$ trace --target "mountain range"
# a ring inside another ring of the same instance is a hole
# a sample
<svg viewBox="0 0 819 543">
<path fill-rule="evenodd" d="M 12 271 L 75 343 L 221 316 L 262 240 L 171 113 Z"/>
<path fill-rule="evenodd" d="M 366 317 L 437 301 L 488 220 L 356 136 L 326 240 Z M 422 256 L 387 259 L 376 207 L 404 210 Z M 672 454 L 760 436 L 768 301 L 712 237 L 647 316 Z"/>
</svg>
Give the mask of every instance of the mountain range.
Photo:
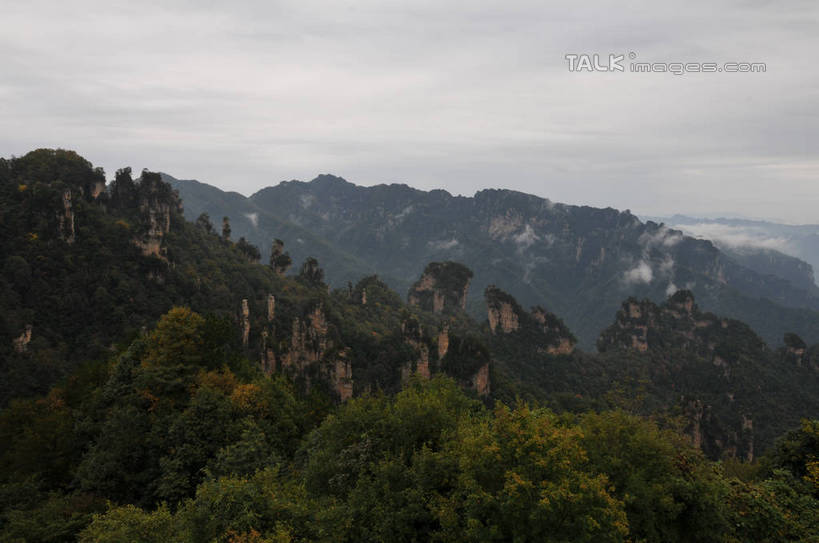
<svg viewBox="0 0 819 543">
<path fill-rule="evenodd" d="M 217 220 L 228 216 L 233 233 L 261 247 L 265 258 L 272 238 L 280 238 L 297 261 L 312 255 L 327 267 L 327 281 L 337 286 L 365 275 L 376 274 L 392 288 L 405 293 L 429 261 L 460 261 L 475 272 L 475 281 L 466 305 L 472 315 L 485 314 L 485 303 L 480 294 L 488 284 L 499 285 L 526 306 L 541 306 L 561 316 L 578 337 L 580 346 L 593 351 L 599 331 L 610 323 L 622 300 L 630 296 L 661 301 L 681 288 L 692 291 L 703 309 L 745 321 L 771 345 L 781 344 L 785 333 L 793 331 L 812 343 L 819 340 L 819 289 L 812 281 L 812 266 L 784 255 L 766 268 L 764 259 L 689 236 L 681 231 L 653 221 L 642 221 L 628 211 L 567 205 L 511 190 L 483 190 L 470 197 L 454 196 L 443 190 L 423 191 L 399 184 L 362 187 L 332 175 L 321 175 L 309 182 L 290 181 L 260 190 L 249 197 L 191 180 L 179 180 L 163 173 L 163 178 L 180 192 L 189 221 L 205 213 Z"/>
</svg>

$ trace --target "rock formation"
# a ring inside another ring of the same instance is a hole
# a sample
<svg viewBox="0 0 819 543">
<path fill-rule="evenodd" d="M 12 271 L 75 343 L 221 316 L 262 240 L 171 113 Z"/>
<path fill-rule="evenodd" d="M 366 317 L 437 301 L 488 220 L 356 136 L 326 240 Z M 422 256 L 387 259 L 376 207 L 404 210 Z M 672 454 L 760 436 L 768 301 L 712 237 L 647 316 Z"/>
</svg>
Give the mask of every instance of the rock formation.
<svg viewBox="0 0 819 543">
<path fill-rule="evenodd" d="M 807 345 L 798 335 L 791 333 L 787 333 L 784 337 L 784 344 L 785 358 L 798 366 L 802 366 L 806 359 Z"/>
<path fill-rule="evenodd" d="M 27 324 L 23 332 L 18 337 L 13 339 L 13 346 L 15 351 L 19 353 L 26 352 L 29 342 L 30 344 L 33 329 L 32 324 Z"/>
<path fill-rule="evenodd" d="M 487 396 L 490 392 L 489 362 L 481 365 L 476 374 L 472 378 L 472 386 L 479 396 Z"/>
<path fill-rule="evenodd" d="M 485 296 L 487 304 L 490 330 L 493 334 L 498 333 L 510 333 L 518 330 L 520 325 L 518 316 L 522 311 L 514 298 L 491 284 L 485 291 Z"/>
<path fill-rule="evenodd" d="M 328 326 L 324 312 L 321 306 L 317 305 L 313 310 L 309 312 L 304 319 L 297 317 L 293 319 L 289 349 L 281 358 L 282 367 L 298 373 L 303 371 L 308 365 L 318 362 L 322 359 L 328 348 Z"/>
<path fill-rule="evenodd" d="M 170 233 L 172 211 L 181 211 L 181 202 L 176 193 L 155 174 L 151 174 L 142 177 L 139 187 L 139 200 L 138 207 L 142 222 L 144 226 L 143 232 L 134 239 L 134 243 L 142 249 L 143 255 L 164 258 L 166 254 L 162 245 L 165 234 Z"/>
<path fill-rule="evenodd" d="M 267 298 L 267 322 L 273 322 L 275 315 L 275 298 L 273 294 L 269 294 Z"/>
<path fill-rule="evenodd" d="M 440 360 L 444 358 L 448 351 L 449 347 L 449 327 L 446 323 L 442 329 L 437 338 L 437 343 L 438 359 Z"/>
<path fill-rule="evenodd" d="M 521 330 L 527 332 L 527 341 L 534 342 L 533 347 L 538 351 L 553 355 L 565 355 L 573 353 L 576 343 L 576 339 L 561 320 L 551 313 L 538 306 L 532 309 L 531 313 L 525 312 L 511 295 L 490 284 L 485 291 L 490 331 L 494 335 L 501 335 L 514 333 Z"/>
<path fill-rule="evenodd" d="M 469 287 L 473 274 L 471 270 L 461 264 L 454 262 L 434 262 L 427 265 L 421 277 L 412 287 L 409 292 L 408 299 L 410 305 L 419 307 L 424 310 L 440 314 L 445 311 L 464 310 L 466 306 L 466 301 Z"/>
<path fill-rule="evenodd" d="M 264 374 L 269 376 L 276 371 L 276 358 L 272 347 L 271 336 L 267 330 L 263 330 L 261 336 L 261 356 L 260 365 Z"/>
<path fill-rule="evenodd" d="M 73 244 L 75 240 L 75 232 L 74 215 L 72 207 L 72 194 L 70 189 L 66 189 L 62 195 L 62 199 L 63 209 L 61 213 L 58 213 L 59 223 L 60 237 L 69 244 Z"/>
<path fill-rule="evenodd" d="M 615 324 L 603 331 L 596 345 L 601 352 L 613 349 L 622 349 L 646 352 L 655 349 L 667 350 L 674 348 L 687 351 L 712 361 L 714 365 L 724 367 L 726 374 L 730 373 L 730 367 L 740 359 L 744 353 L 752 358 L 767 349 L 763 341 L 744 323 L 728 319 L 721 319 L 710 313 L 701 313 L 695 303 L 692 293 L 682 289 L 673 295 L 663 304 L 659 306 L 649 300 L 639 301 L 633 298 L 628 299 L 617 313 Z"/>
<path fill-rule="evenodd" d="M 334 363 L 333 382 L 335 391 L 338 395 L 340 401 L 344 402 L 350 399 L 353 394 L 353 390 L 352 367 L 347 355 L 347 351 L 343 350 L 338 355 Z"/>
<path fill-rule="evenodd" d="M 425 379 L 429 379 L 431 375 L 430 366 L 430 350 L 424 338 L 421 326 L 415 319 L 411 319 L 402 323 L 402 330 L 405 343 L 414 349 L 418 354 L 418 358 L 414 361 L 415 373 Z M 401 372 L 402 382 L 406 382 L 413 372 L 413 363 L 401 367 Z"/>
<path fill-rule="evenodd" d="M 242 343 L 245 348 L 248 348 L 250 329 L 250 321 L 249 317 L 250 313 L 247 299 L 243 299 L 241 309 L 241 319 L 242 339 Z"/>
</svg>

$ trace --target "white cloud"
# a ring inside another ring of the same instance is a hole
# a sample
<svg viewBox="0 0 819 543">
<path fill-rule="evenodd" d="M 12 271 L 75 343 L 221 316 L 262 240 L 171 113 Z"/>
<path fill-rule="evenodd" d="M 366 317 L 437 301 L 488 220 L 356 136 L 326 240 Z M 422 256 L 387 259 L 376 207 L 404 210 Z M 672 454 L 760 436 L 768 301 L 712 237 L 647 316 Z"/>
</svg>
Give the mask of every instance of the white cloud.
<svg viewBox="0 0 819 543">
<path fill-rule="evenodd" d="M 645 232 L 640 236 L 639 241 L 646 249 L 661 247 L 670 248 L 680 242 L 683 238 L 682 232 L 676 230 L 672 230 L 663 225 L 654 233 Z"/>
<path fill-rule="evenodd" d="M 638 265 L 624 273 L 624 281 L 628 284 L 651 283 L 654 275 L 651 267 L 646 261 L 641 261 Z"/>
<path fill-rule="evenodd" d="M 718 244 L 722 244 L 731 248 L 739 248 L 746 247 L 775 250 L 798 257 L 798 251 L 794 250 L 787 238 L 778 236 L 774 236 L 760 228 L 755 228 L 751 226 L 738 226 L 707 222 L 688 224 L 680 226 L 687 234 L 697 238 L 710 240 Z"/>
<path fill-rule="evenodd" d="M 244 216 L 253 224 L 254 228 L 258 227 L 258 214 L 257 212 L 254 212 L 250 213 L 245 213 Z"/>
<path fill-rule="evenodd" d="M 674 283 L 675 282 L 670 282 L 667 287 L 666 291 L 666 295 L 670 297 L 671 296 L 676 293 L 679 289 Z"/>
<path fill-rule="evenodd" d="M 433 249 L 438 250 L 447 250 L 453 248 L 459 244 L 458 239 L 453 238 L 449 240 L 443 240 L 431 241 L 426 244 Z"/>
<path fill-rule="evenodd" d="M 519 249 L 523 250 L 529 247 L 534 243 L 540 239 L 535 233 L 532 227 L 528 224 L 526 224 L 524 230 L 519 233 L 513 237 L 513 241 L 517 244 Z"/>
<path fill-rule="evenodd" d="M 666 254 L 663 261 L 659 264 L 659 272 L 665 275 L 673 273 L 675 262 L 673 258 L 670 254 Z"/>
</svg>

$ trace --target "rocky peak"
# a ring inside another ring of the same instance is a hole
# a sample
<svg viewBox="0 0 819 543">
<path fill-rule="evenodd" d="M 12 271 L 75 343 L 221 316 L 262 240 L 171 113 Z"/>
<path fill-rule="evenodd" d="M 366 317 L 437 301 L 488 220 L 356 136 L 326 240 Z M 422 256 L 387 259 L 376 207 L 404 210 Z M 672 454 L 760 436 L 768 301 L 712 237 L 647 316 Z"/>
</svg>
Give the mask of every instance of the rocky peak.
<svg viewBox="0 0 819 543">
<path fill-rule="evenodd" d="M 493 334 L 498 333 L 510 333 L 519 330 L 519 316 L 523 311 L 515 299 L 510 295 L 493 285 L 489 285 L 484 292 L 488 310 L 488 317 L 490 329 Z"/>
<path fill-rule="evenodd" d="M 602 352 L 617 349 L 632 350 L 642 352 L 652 351 L 665 352 L 671 349 L 681 349 L 712 360 L 715 365 L 724 367 L 727 376 L 731 365 L 741 359 L 743 354 L 757 359 L 768 350 L 763 341 L 746 325 L 738 321 L 719 318 L 713 314 L 700 312 L 690 291 L 679 291 L 670 297 L 665 303 L 658 305 L 649 300 L 639 301 L 633 298 L 626 300 L 616 315 L 615 323 L 603 332 L 597 342 L 598 349 Z"/>
<path fill-rule="evenodd" d="M 784 352 L 785 358 L 796 365 L 800 366 L 805 362 L 808 349 L 807 345 L 797 334 L 791 333 L 786 333 L 784 336 Z"/>
<path fill-rule="evenodd" d="M 164 237 L 171 230 L 171 218 L 173 213 L 181 213 L 182 205 L 177 193 L 155 173 L 144 171 L 136 190 L 137 195 L 138 209 L 143 227 L 143 232 L 134 239 L 134 243 L 141 248 L 145 257 L 150 255 L 165 258 L 165 251 L 162 245 Z"/>
<path fill-rule="evenodd" d="M 534 307 L 530 313 L 525 312 L 512 296 L 491 284 L 485 291 L 490 331 L 494 335 L 501 335 L 514 333 L 520 330 L 526 331 L 528 340 L 536 343 L 535 349 L 554 355 L 573 353 L 576 343 L 576 339 L 562 321 L 558 317 L 539 306 Z"/>
<path fill-rule="evenodd" d="M 469 286 L 473 275 L 470 269 L 459 263 L 449 261 L 447 262 L 433 262 L 427 265 L 421 277 L 410 289 L 408 299 L 410 305 L 419 307 L 424 310 L 439 313 L 465 309 Z"/>
</svg>

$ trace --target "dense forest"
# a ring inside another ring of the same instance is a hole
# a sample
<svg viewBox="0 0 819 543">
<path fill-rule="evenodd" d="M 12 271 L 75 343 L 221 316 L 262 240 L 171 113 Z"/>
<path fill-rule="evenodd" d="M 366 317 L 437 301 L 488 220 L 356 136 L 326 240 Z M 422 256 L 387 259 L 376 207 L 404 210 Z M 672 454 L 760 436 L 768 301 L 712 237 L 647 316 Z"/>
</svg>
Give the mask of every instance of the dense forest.
<svg viewBox="0 0 819 543">
<path fill-rule="evenodd" d="M 554 541 L 692 542 L 819 541 L 819 350 L 790 333 L 781 349 L 772 350 L 744 323 L 699 310 L 690 291 L 679 291 L 664 303 L 627 299 L 598 339 L 598 352 L 583 352 L 561 318 L 540 307 L 527 311 L 499 287 L 486 287 L 487 320 L 474 319 L 464 310 L 473 272 L 456 262 L 431 263 L 404 297 L 373 275 L 333 289 L 315 258 L 293 266 L 284 240 L 270 239 L 269 262 L 260 263 L 261 251 L 242 237 L 233 240 L 229 216 L 185 221 L 182 201 L 158 173 L 121 169 L 107 186 L 103 172 L 72 151 L 41 149 L 18 158 L 0 159 L 0 379 L 0 540 L 30 542 Z"/>
</svg>

